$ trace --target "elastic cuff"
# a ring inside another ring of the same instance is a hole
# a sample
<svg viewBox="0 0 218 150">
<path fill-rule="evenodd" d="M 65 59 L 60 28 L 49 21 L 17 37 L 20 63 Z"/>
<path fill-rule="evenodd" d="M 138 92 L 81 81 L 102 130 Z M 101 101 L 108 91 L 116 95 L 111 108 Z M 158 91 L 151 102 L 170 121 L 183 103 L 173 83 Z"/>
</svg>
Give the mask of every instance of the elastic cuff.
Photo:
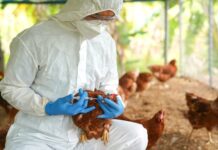
<svg viewBox="0 0 218 150">
<path fill-rule="evenodd" d="M 44 97 L 41 99 L 40 106 L 37 107 L 36 105 L 33 109 L 35 109 L 33 110 L 38 112 L 36 113 L 40 116 L 44 116 L 47 115 L 45 111 L 45 108 L 46 104 L 50 101 L 46 98 Z"/>
<path fill-rule="evenodd" d="M 124 108 L 126 107 L 126 106 L 123 101 L 122 97 L 119 95 L 117 95 L 117 100 L 119 98 L 121 101 Z"/>
</svg>

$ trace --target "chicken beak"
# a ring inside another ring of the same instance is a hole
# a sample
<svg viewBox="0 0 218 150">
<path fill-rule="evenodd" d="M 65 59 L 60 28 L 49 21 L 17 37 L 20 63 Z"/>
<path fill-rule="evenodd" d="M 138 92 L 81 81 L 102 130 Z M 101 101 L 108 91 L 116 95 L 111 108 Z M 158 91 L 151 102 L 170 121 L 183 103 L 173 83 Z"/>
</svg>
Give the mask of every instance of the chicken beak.
<svg viewBox="0 0 218 150">
<path fill-rule="evenodd" d="M 164 117 L 165 113 L 162 109 L 160 112 L 159 118 L 160 120 L 164 120 Z"/>
</svg>

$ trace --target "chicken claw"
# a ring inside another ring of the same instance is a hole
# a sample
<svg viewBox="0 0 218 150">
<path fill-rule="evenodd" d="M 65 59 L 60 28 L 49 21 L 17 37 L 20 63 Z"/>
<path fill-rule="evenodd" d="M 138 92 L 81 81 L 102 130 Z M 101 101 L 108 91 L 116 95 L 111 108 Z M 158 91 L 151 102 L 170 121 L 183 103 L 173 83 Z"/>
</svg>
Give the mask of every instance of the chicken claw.
<svg viewBox="0 0 218 150">
<path fill-rule="evenodd" d="M 80 138 L 80 142 L 85 143 L 83 142 L 87 141 L 87 137 L 85 133 L 81 133 Z"/>
<path fill-rule="evenodd" d="M 105 129 L 104 129 L 101 139 L 103 142 L 104 140 L 104 144 L 107 144 L 109 140 L 109 132 Z"/>
<path fill-rule="evenodd" d="M 161 90 L 168 89 L 171 87 L 167 84 L 165 83 L 162 83 L 159 87 Z"/>
<path fill-rule="evenodd" d="M 205 144 L 209 145 L 207 144 L 212 144 L 216 143 L 212 138 L 211 132 L 208 132 L 209 141 Z"/>
</svg>

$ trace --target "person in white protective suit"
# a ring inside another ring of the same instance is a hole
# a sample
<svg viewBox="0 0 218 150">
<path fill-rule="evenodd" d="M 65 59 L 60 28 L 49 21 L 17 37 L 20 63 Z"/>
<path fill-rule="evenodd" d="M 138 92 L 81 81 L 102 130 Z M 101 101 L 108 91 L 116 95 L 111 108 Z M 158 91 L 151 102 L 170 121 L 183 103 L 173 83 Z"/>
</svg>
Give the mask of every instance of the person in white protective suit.
<svg viewBox="0 0 218 150">
<path fill-rule="evenodd" d="M 7 100 L 14 107 L 19 110 L 14 123 L 10 128 L 7 136 L 5 150 L 12 150 L 91 150 L 144 150 L 147 145 L 147 132 L 142 125 L 135 123 L 113 119 L 109 134 L 109 142 L 105 145 L 101 140 L 91 139 L 84 143 L 79 142 L 80 129 L 73 124 L 72 116 L 81 113 L 86 113 L 95 109 L 95 107 L 87 107 L 87 93 L 82 90 L 86 89 L 93 90 L 96 88 L 107 93 L 117 93 L 118 81 L 118 77 L 116 59 L 116 50 L 114 41 L 106 30 L 106 23 L 110 20 L 117 18 L 122 5 L 122 0 L 68 0 L 61 11 L 56 15 L 51 18 L 23 31 L 14 38 L 10 46 L 11 54 L 4 78 L 0 83 L 0 90 L 3 98 Z M 110 99 L 106 99 L 103 105 L 102 98 L 98 96 L 98 102 L 104 113 L 98 118 L 114 118 L 123 113 L 124 109 L 121 98 L 117 97 L 119 103 L 113 103 Z M 79 92 L 80 97 L 77 103 L 72 104 L 73 93 Z"/>
</svg>

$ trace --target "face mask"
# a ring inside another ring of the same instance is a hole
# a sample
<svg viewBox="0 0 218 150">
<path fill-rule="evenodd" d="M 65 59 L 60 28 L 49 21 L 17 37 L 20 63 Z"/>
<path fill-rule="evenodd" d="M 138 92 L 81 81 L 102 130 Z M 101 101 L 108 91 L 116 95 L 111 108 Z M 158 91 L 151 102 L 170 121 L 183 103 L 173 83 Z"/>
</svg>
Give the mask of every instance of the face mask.
<svg viewBox="0 0 218 150">
<path fill-rule="evenodd" d="M 89 20 L 91 21 L 81 20 L 83 21 L 78 21 L 76 22 L 76 26 L 80 33 L 86 38 L 90 39 L 95 37 L 100 34 L 106 30 L 106 26 L 105 23 L 101 22 L 103 21 L 97 20 Z"/>
</svg>

